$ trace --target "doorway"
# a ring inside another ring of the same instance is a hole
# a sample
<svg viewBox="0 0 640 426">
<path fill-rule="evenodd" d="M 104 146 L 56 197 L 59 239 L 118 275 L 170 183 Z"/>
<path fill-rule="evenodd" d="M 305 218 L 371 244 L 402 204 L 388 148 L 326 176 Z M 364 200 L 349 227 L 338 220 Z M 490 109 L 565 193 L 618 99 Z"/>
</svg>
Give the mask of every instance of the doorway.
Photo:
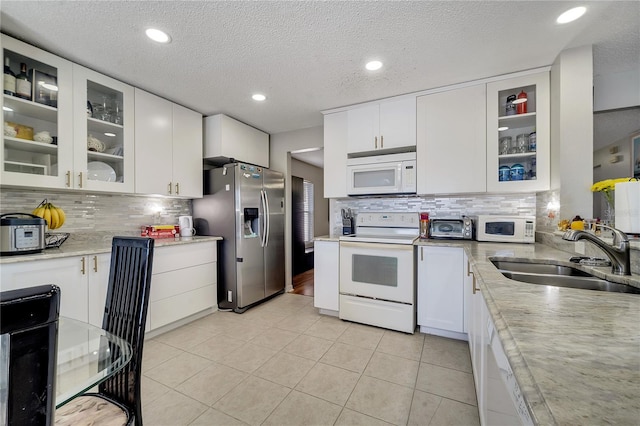
<svg viewBox="0 0 640 426">
<path fill-rule="evenodd" d="M 329 235 L 329 201 L 324 198 L 324 185 L 323 152 L 322 148 L 300 150 L 300 152 L 291 152 L 290 172 L 291 184 L 291 274 L 293 293 L 314 296 L 314 237 Z"/>
</svg>

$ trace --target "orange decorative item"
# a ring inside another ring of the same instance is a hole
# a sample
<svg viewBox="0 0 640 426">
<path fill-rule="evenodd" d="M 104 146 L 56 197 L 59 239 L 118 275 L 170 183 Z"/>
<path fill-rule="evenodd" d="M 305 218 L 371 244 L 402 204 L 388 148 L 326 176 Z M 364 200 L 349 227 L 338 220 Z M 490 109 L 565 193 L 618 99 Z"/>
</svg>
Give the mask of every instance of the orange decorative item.
<svg viewBox="0 0 640 426">
<path fill-rule="evenodd" d="M 429 238 L 429 214 L 426 212 L 422 212 L 424 213 L 420 213 L 420 238 L 423 239 Z"/>
<path fill-rule="evenodd" d="M 527 94 L 523 91 L 522 91 L 518 94 L 517 99 L 517 114 L 522 114 L 527 113 Z"/>
</svg>

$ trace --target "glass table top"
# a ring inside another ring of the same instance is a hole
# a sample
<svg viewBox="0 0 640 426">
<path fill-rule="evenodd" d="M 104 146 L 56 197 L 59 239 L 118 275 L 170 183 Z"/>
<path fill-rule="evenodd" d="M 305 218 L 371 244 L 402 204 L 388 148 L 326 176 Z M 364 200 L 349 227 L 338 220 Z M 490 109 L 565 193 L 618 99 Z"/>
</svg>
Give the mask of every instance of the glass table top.
<svg viewBox="0 0 640 426">
<path fill-rule="evenodd" d="M 58 335 L 56 391 L 56 408 L 60 407 L 77 396 L 96 386 L 119 371 L 128 364 L 132 355 L 131 346 L 124 340 L 100 328 L 87 323 L 64 317 L 60 317 Z"/>
</svg>

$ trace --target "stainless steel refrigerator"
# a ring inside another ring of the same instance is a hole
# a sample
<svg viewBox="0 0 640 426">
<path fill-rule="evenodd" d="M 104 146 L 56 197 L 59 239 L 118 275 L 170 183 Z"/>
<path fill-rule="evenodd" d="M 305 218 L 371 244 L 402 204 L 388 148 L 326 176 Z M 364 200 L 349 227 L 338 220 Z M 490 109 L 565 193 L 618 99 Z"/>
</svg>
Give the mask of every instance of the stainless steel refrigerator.
<svg viewBox="0 0 640 426">
<path fill-rule="evenodd" d="M 220 309 L 230 309 L 240 313 L 252 306 L 278 293 L 282 293 L 285 287 L 284 266 L 284 176 L 280 173 L 257 166 L 241 163 L 231 163 L 218 168 L 204 171 L 204 197 L 193 201 L 194 226 L 198 235 L 210 235 L 223 237 L 219 250 L 218 305 Z"/>
</svg>

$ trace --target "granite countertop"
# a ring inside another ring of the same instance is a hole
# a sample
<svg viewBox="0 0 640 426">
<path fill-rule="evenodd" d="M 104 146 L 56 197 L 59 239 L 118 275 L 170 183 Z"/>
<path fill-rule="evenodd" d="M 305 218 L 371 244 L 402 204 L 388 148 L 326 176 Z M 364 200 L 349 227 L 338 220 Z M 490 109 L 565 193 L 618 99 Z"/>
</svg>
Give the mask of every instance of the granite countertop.
<svg viewBox="0 0 640 426">
<path fill-rule="evenodd" d="M 58 248 L 49 248 L 39 253 L 24 255 L 16 255 L 4 256 L 0 258 L 0 264 L 6 264 L 48 259 L 97 254 L 110 252 L 112 242 L 113 234 L 109 233 L 95 232 L 97 233 L 71 234 L 69 238 Z M 155 239 L 155 247 L 171 246 L 176 245 L 199 243 L 204 242 L 222 240 L 222 237 L 212 236 L 195 236 L 193 237 L 165 238 Z M 129 235 L 131 236 L 140 236 L 139 235 Z"/>
<path fill-rule="evenodd" d="M 326 235 L 322 236 L 318 236 L 314 237 L 314 241 L 323 241 L 338 242 L 340 236 L 338 235 Z"/>
<path fill-rule="evenodd" d="M 560 260 L 596 275 L 640 287 L 640 276 L 618 277 L 610 274 L 610 268 L 596 268 L 573 264 L 567 261 L 572 254 L 541 244 L 506 244 L 428 240 L 415 242 L 419 245 L 456 246 L 465 249 L 510 364 L 534 419 L 539 424 L 637 424 L 640 417 L 640 295 L 614 293 L 529 284 L 506 279 L 488 259 L 493 256 L 508 257 L 526 261 L 532 259 Z"/>
</svg>

